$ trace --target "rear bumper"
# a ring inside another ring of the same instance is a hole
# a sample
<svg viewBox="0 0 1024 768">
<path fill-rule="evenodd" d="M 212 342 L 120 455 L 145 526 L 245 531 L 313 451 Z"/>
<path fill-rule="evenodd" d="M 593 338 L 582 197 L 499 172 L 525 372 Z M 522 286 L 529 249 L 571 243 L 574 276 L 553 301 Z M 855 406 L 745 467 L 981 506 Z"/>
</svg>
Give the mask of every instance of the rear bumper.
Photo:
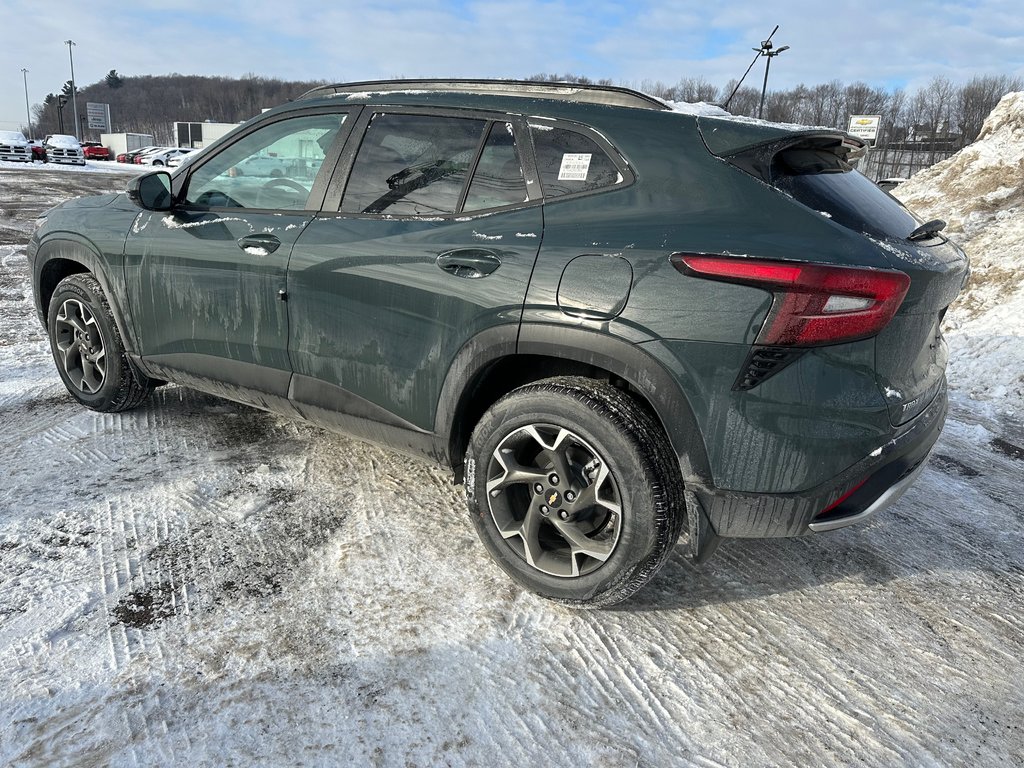
<svg viewBox="0 0 1024 768">
<path fill-rule="evenodd" d="M 710 526 L 718 536 L 752 538 L 790 537 L 831 530 L 865 521 L 892 505 L 910 486 L 923 469 L 932 448 L 940 435 L 948 410 L 947 390 L 944 382 L 933 401 L 918 417 L 897 429 L 889 440 L 834 478 L 806 491 L 790 494 L 751 494 L 708 488 L 693 488 Z"/>
</svg>

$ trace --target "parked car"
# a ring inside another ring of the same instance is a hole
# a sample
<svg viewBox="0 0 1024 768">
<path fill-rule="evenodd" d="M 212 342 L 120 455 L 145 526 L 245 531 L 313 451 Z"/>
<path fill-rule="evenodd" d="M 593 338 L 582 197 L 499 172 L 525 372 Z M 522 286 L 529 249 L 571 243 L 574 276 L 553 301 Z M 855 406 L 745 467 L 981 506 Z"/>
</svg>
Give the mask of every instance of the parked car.
<svg viewBox="0 0 1024 768">
<path fill-rule="evenodd" d="M 139 164 L 144 164 L 147 157 L 174 149 L 174 147 L 160 146 L 155 146 L 141 151 L 134 157 L 134 163 Z"/>
<path fill-rule="evenodd" d="M 290 174 L 295 161 L 289 158 L 273 156 L 253 156 L 245 159 L 235 166 L 233 173 L 237 176 L 248 176 L 268 178 L 280 178 Z"/>
<path fill-rule="evenodd" d="M 86 141 L 81 143 L 83 154 L 86 159 L 108 161 L 111 159 L 110 150 L 98 142 Z"/>
<path fill-rule="evenodd" d="M 80 144 L 76 137 L 68 135 L 55 134 L 46 136 L 44 143 L 44 150 L 47 161 L 55 163 L 85 165 L 86 161 Z"/>
<path fill-rule="evenodd" d="M 660 569 L 685 527 L 690 557 L 703 562 L 724 538 L 801 536 L 861 522 L 893 503 L 920 472 L 945 420 L 947 404 L 941 318 L 965 281 L 968 262 L 935 220 L 923 223 L 851 166 L 863 143 L 841 132 L 677 113 L 653 98 L 622 88 L 495 81 L 400 81 L 324 86 L 242 125 L 174 173 L 155 171 L 132 181 L 126 194 L 72 200 L 48 212 L 29 244 L 35 306 L 48 333 L 58 373 L 79 403 L 103 413 L 134 409 L 162 382 L 173 382 L 313 422 L 438 463 L 465 484 L 471 521 L 492 558 L 522 587 L 573 605 L 606 605 L 629 597 Z M 317 170 L 315 178 L 238 175 L 236 170 L 265 156 Z"/>
<path fill-rule="evenodd" d="M 28 141 L 20 131 L 5 131 L 0 131 L 0 160 L 4 161 L 25 162 L 32 162 L 32 152 Z"/>
<path fill-rule="evenodd" d="M 161 149 L 161 147 L 153 145 L 150 145 L 143 147 L 123 153 L 117 155 L 117 161 L 132 164 L 136 162 L 136 158 L 145 153 Z"/>
<path fill-rule="evenodd" d="M 178 158 L 186 155 L 193 151 L 191 148 L 179 148 L 165 148 L 140 156 L 141 163 L 156 166 L 164 166 L 169 165 L 169 161 L 174 158 Z"/>
<path fill-rule="evenodd" d="M 33 161 L 37 160 L 42 162 L 46 162 L 45 148 L 43 144 L 42 140 L 33 139 L 28 141 L 32 156 Z"/>
<path fill-rule="evenodd" d="M 906 181 L 908 180 L 903 177 L 890 177 L 878 181 L 877 183 L 880 189 L 884 191 L 890 191 Z"/>
<path fill-rule="evenodd" d="M 195 149 L 185 154 L 180 154 L 169 159 L 167 163 L 167 168 L 176 168 L 188 162 L 190 162 L 200 155 L 200 149 Z"/>
</svg>

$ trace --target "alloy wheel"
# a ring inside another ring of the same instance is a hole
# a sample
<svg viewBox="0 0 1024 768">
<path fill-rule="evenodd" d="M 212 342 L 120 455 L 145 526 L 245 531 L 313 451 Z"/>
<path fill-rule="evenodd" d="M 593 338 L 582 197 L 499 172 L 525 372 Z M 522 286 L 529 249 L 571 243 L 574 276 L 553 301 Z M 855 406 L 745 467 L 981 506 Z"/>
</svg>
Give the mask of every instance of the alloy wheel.
<svg viewBox="0 0 1024 768">
<path fill-rule="evenodd" d="M 505 543 L 531 566 L 546 574 L 566 578 L 586 575 L 601 567 L 612 555 L 622 531 L 622 503 L 617 484 L 606 460 L 582 438 L 570 430 L 547 424 L 533 424 L 515 430 L 500 441 L 489 461 L 486 488 L 489 507 L 493 520 Z"/>
<path fill-rule="evenodd" d="M 106 361 L 104 344 L 96 320 L 89 308 L 78 299 L 67 299 L 62 304 L 56 316 L 54 325 L 55 345 L 61 357 L 61 363 L 70 382 L 79 390 L 87 394 L 96 394 L 103 385 L 106 374 Z"/>
</svg>

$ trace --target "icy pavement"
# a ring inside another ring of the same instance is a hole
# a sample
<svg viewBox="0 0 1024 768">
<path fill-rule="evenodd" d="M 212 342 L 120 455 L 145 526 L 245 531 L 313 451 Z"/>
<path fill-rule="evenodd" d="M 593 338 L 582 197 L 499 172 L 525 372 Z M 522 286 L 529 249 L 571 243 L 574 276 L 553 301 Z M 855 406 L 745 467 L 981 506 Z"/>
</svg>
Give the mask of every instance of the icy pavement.
<svg viewBox="0 0 1024 768">
<path fill-rule="evenodd" d="M 1024 763 L 1024 505 L 1024 427 L 996 408 L 979 412 L 965 395 L 954 394 L 954 411 L 927 470 L 897 505 L 868 526 L 796 540 L 727 542 L 708 566 L 693 568 L 678 550 L 647 590 L 616 611 L 575 612 L 520 592 L 490 563 L 465 517 L 463 494 L 441 471 L 326 432 L 177 387 L 164 388 L 139 410 L 117 416 L 90 413 L 71 401 L 59 381 L 31 304 L 24 247 L 31 218 L 62 195 L 116 189 L 117 179 L 96 174 L 18 182 L 0 170 L 0 472 L 0 765 L 591 765 L 595 766 L 742 765 L 1019 765 Z"/>
</svg>

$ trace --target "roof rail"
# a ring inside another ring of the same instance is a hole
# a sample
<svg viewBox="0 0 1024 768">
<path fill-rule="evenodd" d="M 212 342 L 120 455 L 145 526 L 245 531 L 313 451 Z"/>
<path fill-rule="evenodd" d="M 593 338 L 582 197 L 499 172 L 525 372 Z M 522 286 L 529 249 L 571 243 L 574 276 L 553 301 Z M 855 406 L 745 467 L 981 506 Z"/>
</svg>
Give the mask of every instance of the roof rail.
<svg viewBox="0 0 1024 768">
<path fill-rule="evenodd" d="M 304 93 L 299 99 L 313 98 L 337 94 L 384 93 L 410 91 L 456 92 L 518 97 L 535 97 L 562 101 L 659 110 L 670 109 L 663 102 L 655 98 L 630 89 L 612 86 L 556 82 L 474 79 L 403 79 L 383 81 L 365 81 L 321 86 Z"/>
</svg>

